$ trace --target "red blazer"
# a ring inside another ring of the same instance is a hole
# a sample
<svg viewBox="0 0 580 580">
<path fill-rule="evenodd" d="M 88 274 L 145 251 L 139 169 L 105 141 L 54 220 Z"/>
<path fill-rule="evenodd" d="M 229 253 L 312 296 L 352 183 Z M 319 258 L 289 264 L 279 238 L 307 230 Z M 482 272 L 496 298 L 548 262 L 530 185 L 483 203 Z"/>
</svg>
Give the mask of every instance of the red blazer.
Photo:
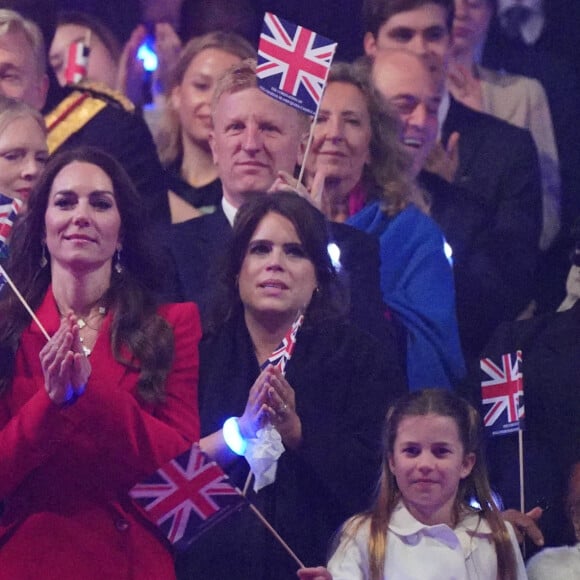
<svg viewBox="0 0 580 580">
<path fill-rule="evenodd" d="M 109 339 L 111 315 L 107 315 L 90 358 L 92 372 L 85 392 L 74 405 L 61 410 L 51 402 L 45 390 L 39 354 L 46 341 L 34 322 L 23 332 L 17 353 L 12 387 L 0 400 L 0 501 L 4 502 L 4 511 L 0 520 L 0 580 L 69 580 L 114 580 L 118 579 L 159 580 L 174 578 L 173 558 L 168 546 L 152 526 L 141 517 L 128 499 L 127 492 L 131 486 L 199 439 L 199 421 L 197 405 L 198 349 L 201 329 L 196 306 L 190 303 L 163 305 L 158 312 L 173 326 L 175 341 L 174 362 L 166 382 L 166 401 L 162 404 L 147 404 L 137 396 L 136 385 L 139 374 L 114 360 Z M 51 335 L 57 330 L 61 321 L 50 289 L 36 314 Z"/>
</svg>

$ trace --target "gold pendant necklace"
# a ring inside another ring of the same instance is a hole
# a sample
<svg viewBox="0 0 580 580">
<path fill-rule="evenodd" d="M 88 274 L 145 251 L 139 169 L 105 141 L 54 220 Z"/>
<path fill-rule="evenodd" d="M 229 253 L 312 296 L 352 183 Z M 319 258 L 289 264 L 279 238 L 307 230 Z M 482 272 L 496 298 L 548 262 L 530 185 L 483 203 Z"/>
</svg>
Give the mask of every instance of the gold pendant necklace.
<svg viewBox="0 0 580 580">
<path fill-rule="evenodd" d="M 93 330 L 98 330 L 98 328 L 92 327 L 89 323 L 88 321 L 93 317 L 89 316 L 86 320 L 82 318 L 78 317 L 77 318 L 77 324 L 80 330 L 86 327 L 87 327 Z M 106 314 L 106 309 L 104 306 L 100 306 L 97 313 L 100 318 Z"/>
</svg>

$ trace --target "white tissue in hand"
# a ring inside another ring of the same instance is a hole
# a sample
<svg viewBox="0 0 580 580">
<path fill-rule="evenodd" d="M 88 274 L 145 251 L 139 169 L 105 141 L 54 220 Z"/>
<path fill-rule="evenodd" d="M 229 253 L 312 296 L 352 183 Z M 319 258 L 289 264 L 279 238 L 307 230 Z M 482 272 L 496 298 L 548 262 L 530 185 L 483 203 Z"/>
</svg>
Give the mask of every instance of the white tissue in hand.
<svg viewBox="0 0 580 580">
<path fill-rule="evenodd" d="M 256 438 L 247 439 L 247 447 L 244 455 L 249 464 L 255 479 L 254 486 L 254 491 L 257 492 L 264 487 L 274 482 L 276 477 L 277 465 L 278 459 L 285 450 L 281 437 L 276 428 L 271 425 L 267 425 L 256 432 Z"/>
</svg>

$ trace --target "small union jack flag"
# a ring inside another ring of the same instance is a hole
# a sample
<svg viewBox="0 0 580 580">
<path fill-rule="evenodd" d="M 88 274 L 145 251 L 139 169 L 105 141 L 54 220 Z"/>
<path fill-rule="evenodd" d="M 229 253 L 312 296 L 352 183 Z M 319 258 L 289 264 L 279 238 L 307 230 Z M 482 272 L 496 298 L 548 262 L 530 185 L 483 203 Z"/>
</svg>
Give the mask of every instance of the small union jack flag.
<svg viewBox="0 0 580 580">
<path fill-rule="evenodd" d="M 303 314 L 299 314 L 297 318 L 292 325 L 282 340 L 279 346 L 273 351 L 269 357 L 261 366 L 262 370 L 269 365 L 272 365 L 280 369 L 284 375 L 286 366 L 292 355 L 296 342 L 296 336 L 303 322 L 304 318 Z"/>
<path fill-rule="evenodd" d="M 0 194 L 0 257 L 3 258 L 7 257 L 8 247 L 8 239 L 13 227 L 15 220 L 23 205 L 21 200 L 11 198 Z"/>
<path fill-rule="evenodd" d="M 176 549 L 184 550 L 198 537 L 211 527 L 247 503 L 245 497 L 230 482 L 227 476 L 216 463 L 210 460 L 201 450 L 198 444 L 194 444 L 191 448 L 161 467 L 151 476 L 131 489 L 129 495 L 140 507 L 145 516 L 155 523 Z"/>
<path fill-rule="evenodd" d="M 484 358 L 480 360 L 480 367 L 482 374 L 482 403 L 485 411 L 484 420 L 485 427 L 490 430 L 492 435 L 499 435 L 514 432 L 523 428 L 523 421 L 525 416 L 523 392 L 523 376 L 521 371 L 522 359 L 521 350 L 514 353 L 502 354 L 499 364 L 490 358 Z"/>
<path fill-rule="evenodd" d="M 65 71 L 65 79 L 67 84 L 76 84 L 83 80 L 87 77 L 88 67 L 88 63 L 90 52 L 90 48 L 83 40 L 78 40 L 78 41 L 71 43 L 69 47 Z"/>
<path fill-rule="evenodd" d="M 257 74 L 260 89 L 272 97 L 310 115 L 315 115 L 324 89 L 328 73 L 337 45 L 338 44 L 312 31 L 278 17 L 271 13 L 266 13 L 259 42 Z"/>
</svg>

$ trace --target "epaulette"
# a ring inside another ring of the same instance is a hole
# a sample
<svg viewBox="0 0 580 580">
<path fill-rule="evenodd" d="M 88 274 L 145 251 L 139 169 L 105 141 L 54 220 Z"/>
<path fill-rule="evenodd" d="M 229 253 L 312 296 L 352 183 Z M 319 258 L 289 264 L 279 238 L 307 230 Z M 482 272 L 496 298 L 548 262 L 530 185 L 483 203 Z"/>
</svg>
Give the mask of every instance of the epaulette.
<svg viewBox="0 0 580 580">
<path fill-rule="evenodd" d="M 120 108 L 132 114 L 135 108 L 131 101 L 118 92 L 99 83 L 93 82 L 82 82 L 75 86 L 73 92 L 60 102 L 55 109 L 45 116 L 48 133 L 47 142 L 49 151 L 51 154 L 56 150 L 70 137 L 83 127 L 108 105 Z"/>
<path fill-rule="evenodd" d="M 105 99 L 110 104 L 120 106 L 128 112 L 133 113 L 135 110 L 135 105 L 124 94 L 117 90 L 111 88 L 105 84 L 94 81 L 82 81 L 74 87 L 79 90 L 90 92 L 93 97 Z"/>
</svg>

